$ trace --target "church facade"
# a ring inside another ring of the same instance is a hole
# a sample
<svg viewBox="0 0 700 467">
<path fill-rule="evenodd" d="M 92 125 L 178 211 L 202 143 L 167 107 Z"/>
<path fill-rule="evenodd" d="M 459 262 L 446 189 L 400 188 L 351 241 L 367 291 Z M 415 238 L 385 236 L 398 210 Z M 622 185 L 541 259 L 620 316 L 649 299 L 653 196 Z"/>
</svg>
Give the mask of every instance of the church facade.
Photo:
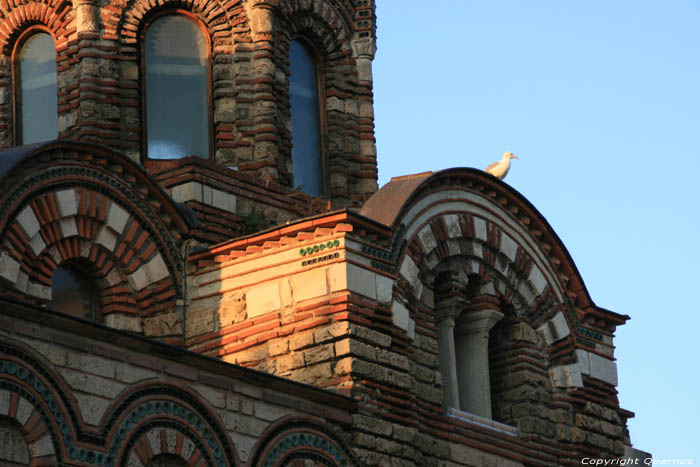
<svg viewBox="0 0 700 467">
<path fill-rule="evenodd" d="M 632 447 L 626 421 L 634 414 L 618 406 L 614 330 L 630 318 L 596 306 L 563 243 L 535 207 L 509 185 L 477 169 L 461 168 L 397 177 L 378 190 L 371 65 L 376 47 L 375 8 L 373 0 L 39 0 L 18 0 L 0 5 L 0 256 L 0 461 L 7 465 L 204 466 L 580 466 L 582 459 L 647 457 Z"/>
</svg>

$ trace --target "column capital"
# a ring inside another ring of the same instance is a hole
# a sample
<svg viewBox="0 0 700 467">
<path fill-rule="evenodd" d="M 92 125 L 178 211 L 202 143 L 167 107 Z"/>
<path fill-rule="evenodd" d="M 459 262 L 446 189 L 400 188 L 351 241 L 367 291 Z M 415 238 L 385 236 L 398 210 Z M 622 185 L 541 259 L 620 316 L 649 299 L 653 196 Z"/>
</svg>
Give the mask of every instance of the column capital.
<svg viewBox="0 0 700 467">
<path fill-rule="evenodd" d="M 273 19 L 273 14 L 279 4 L 279 0 L 249 0 L 246 4 L 250 27 L 254 37 L 263 40 L 270 40 L 274 28 Z"/>
<path fill-rule="evenodd" d="M 492 309 L 484 309 L 480 310 L 468 310 L 459 315 L 455 323 L 455 332 L 458 334 L 481 334 L 487 337 L 489 332 L 498 321 L 503 318 L 504 314 L 499 311 Z"/>
<path fill-rule="evenodd" d="M 457 319 L 457 318 L 469 305 L 468 301 L 460 295 L 454 295 L 440 301 L 435 307 L 436 313 L 436 319 L 438 323 L 444 320 L 452 320 L 453 324 Z"/>
</svg>

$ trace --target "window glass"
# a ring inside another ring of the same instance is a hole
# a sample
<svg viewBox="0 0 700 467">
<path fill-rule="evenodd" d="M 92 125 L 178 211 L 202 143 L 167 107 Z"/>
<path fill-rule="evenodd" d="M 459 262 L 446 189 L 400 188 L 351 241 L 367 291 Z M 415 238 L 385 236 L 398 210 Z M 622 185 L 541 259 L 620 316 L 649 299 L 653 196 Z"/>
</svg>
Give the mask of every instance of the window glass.
<svg viewBox="0 0 700 467">
<path fill-rule="evenodd" d="M 88 275 L 80 269 L 70 265 L 58 267 L 54 272 L 52 283 L 52 300 L 47 306 L 54 310 L 78 317 L 91 320 L 97 320 L 98 304 L 98 297 L 97 288 L 94 283 Z"/>
<path fill-rule="evenodd" d="M 314 57 L 308 47 L 298 40 L 293 40 L 290 47 L 290 93 L 292 132 L 292 153 L 294 185 L 309 194 L 320 197 L 324 192 L 319 108 L 318 78 Z"/>
<path fill-rule="evenodd" d="M 207 55 L 205 40 L 201 30 L 192 20 L 180 15 L 167 15 L 156 20 L 148 27 L 145 39 L 145 45 L 147 137 L 147 154 L 149 158 L 164 159 L 183 157 L 193 154 L 202 157 L 209 157 L 209 120 L 208 116 Z"/>
<path fill-rule="evenodd" d="M 160 454 L 153 457 L 148 464 L 147 467 L 185 467 L 188 465 L 186 461 L 179 456 L 174 455 L 170 454 Z"/>
<path fill-rule="evenodd" d="M 22 46 L 19 57 L 18 71 L 19 75 L 19 105 L 21 136 L 21 144 L 26 144 L 55 139 L 58 133 L 57 126 L 58 115 L 57 110 L 57 90 L 56 57 L 55 45 L 52 36 L 46 33 L 37 33 L 30 36 Z"/>
</svg>

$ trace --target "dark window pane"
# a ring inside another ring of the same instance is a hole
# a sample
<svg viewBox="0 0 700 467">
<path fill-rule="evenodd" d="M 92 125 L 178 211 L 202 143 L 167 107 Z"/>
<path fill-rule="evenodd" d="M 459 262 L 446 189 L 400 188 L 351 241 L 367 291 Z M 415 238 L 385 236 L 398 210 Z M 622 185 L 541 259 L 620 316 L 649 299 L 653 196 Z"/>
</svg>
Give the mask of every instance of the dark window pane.
<svg viewBox="0 0 700 467">
<path fill-rule="evenodd" d="M 186 461 L 179 456 L 174 455 L 170 454 L 160 454 L 153 457 L 149 462 L 147 467 L 185 467 L 188 465 Z"/>
<path fill-rule="evenodd" d="M 38 33 L 31 36 L 24 44 L 19 55 L 20 94 L 21 138 L 23 144 L 52 140 L 57 137 L 57 85 L 55 44 L 52 37 L 46 33 Z"/>
<path fill-rule="evenodd" d="M 52 300 L 48 305 L 51 309 L 85 319 L 95 320 L 97 316 L 98 293 L 95 285 L 88 275 L 78 268 L 71 266 L 60 266 L 54 272 L 52 283 Z"/>
<path fill-rule="evenodd" d="M 323 175 L 322 165 L 318 85 L 318 78 L 314 58 L 309 48 L 299 41 L 294 40 L 290 45 L 290 90 L 292 133 L 292 158 L 294 170 L 294 185 L 299 186 L 307 193 L 317 196 L 323 195 Z"/>
<path fill-rule="evenodd" d="M 209 130 L 207 88 L 206 46 L 203 34 L 194 22 L 180 15 L 170 15 L 158 19 L 151 24 L 147 31 L 145 43 L 147 137 L 148 157 L 159 159 L 176 158 L 194 154 L 201 157 L 209 157 Z"/>
</svg>

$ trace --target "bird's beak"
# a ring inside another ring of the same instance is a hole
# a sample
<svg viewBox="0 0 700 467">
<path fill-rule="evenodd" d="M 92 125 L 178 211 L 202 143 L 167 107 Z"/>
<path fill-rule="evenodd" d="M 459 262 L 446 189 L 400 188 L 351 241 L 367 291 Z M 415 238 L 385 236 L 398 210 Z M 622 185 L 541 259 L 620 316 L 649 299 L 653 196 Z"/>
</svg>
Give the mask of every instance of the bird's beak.
<svg viewBox="0 0 700 467">
<path fill-rule="evenodd" d="M 512 154 L 511 157 L 517 159 L 519 159 L 516 155 Z"/>
</svg>

